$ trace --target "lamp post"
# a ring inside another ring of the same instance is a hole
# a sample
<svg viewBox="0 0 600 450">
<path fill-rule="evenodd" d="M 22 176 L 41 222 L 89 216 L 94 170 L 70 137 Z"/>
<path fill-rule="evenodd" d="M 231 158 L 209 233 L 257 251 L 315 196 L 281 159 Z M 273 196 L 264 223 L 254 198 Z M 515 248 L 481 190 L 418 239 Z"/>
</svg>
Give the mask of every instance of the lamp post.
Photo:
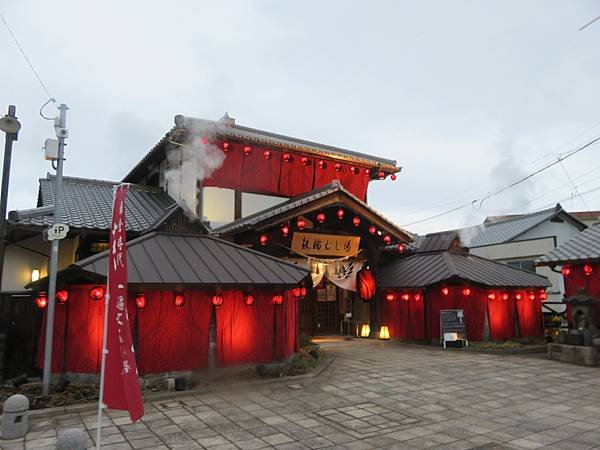
<svg viewBox="0 0 600 450">
<path fill-rule="evenodd" d="M 8 194 L 10 169 L 12 153 L 13 142 L 18 140 L 18 133 L 21 127 L 20 123 L 16 117 L 16 108 L 13 104 L 8 107 L 8 114 L 0 119 L 0 130 L 5 133 L 5 147 L 2 178 L 0 197 L 0 293 L 2 289 L 2 278 L 5 248 L 6 234 L 6 217 Z"/>
</svg>

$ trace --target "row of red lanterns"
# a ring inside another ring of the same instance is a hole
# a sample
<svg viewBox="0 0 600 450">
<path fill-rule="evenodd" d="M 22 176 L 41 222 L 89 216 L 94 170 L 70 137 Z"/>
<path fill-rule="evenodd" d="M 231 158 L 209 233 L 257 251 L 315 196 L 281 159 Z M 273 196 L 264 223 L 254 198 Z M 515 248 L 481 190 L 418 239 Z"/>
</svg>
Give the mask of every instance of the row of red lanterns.
<svg viewBox="0 0 600 450">
<path fill-rule="evenodd" d="M 413 294 L 407 292 L 403 293 L 398 297 L 395 293 L 391 292 L 390 292 L 385 295 L 385 299 L 389 302 L 394 302 L 399 299 L 404 302 L 407 302 L 411 300 L 411 299 L 418 302 L 423 300 L 423 298 L 422 294 L 418 292 Z"/>
<path fill-rule="evenodd" d="M 593 266 L 590 264 L 584 264 L 582 268 L 585 276 L 591 276 L 593 273 Z M 566 265 L 562 267 L 561 272 L 564 277 L 567 277 L 571 275 L 574 269 L 570 266 Z"/>
<path fill-rule="evenodd" d="M 525 294 L 518 292 L 513 296 L 517 300 L 521 300 L 526 297 L 531 300 L 535 300 L 536 297 L 543 301 L 548 299 L 547 294 L 545 290 L 541 290 L 536 296 L 535 292 L 529 292 Z M 488 299 L 494 301 L 497 297 L 505 301 L 511 298 L 509 294 L 505 292 L 501 293 L 498 295 L 494 292 L 490 292 L 487 296 Z M 465 297 L 469 297 L 472 293 L 472 289 L 468 287 L 463 287 L 460 293 Z M 450 287 L 442 287 L 441 290 L 442 295 L 446 296 L 450 294 Z"/>
</svg>

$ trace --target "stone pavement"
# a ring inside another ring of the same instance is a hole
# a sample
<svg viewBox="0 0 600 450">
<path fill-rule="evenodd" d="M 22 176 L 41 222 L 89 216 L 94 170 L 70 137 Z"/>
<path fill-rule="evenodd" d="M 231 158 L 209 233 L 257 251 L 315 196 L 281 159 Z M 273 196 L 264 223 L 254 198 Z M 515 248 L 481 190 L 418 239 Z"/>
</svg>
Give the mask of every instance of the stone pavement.
<svg viewBox="0 0 600 450">
<path fill-rule="evenodd" d="M 130 424 L 126 412 L 111 411 L 109 423 L 104 432 L 104 448 L 116 449 L 253 449 L 274 447 L 280 449 L 329 448 L 365 449 L 377 448 L 420 449 L 498 449 L 503 448 L 534 449 L 600 449 L 600 369 L 575 366 L 546 360 L 538 356 L 507 356 L 449 350 L 431 349 L 371 340 L 355 340 L 351 342 L 338 341 L 324 346 L 337 360 L 318 377 L 289 378 L 258 383 L 240 383 L 232 387 L 217 383 L 187 396 L 146 403 L 146 414 L 142 422 Z M 95 438 L 95 411 L 88 411 L 34 419 L 25 441 L 0 441 L 2 450 L 53 449 L 57 433 L 66 428 L 83 427 Z"/>
</svg>

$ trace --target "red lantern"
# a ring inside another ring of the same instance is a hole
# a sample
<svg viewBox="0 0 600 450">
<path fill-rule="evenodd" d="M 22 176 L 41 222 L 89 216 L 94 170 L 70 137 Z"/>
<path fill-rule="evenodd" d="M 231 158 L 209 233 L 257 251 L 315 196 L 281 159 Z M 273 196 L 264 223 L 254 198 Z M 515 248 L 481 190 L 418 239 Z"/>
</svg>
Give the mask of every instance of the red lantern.
<svg viewBox="0 0 600 450">
<path fill-rule="evenodd" d="M 304 219 L 300 218 L 298 218 L 297 221 L 297 228 L 301 230 L 303 230 L 306 226 L 306 221 Z"/>
<path fill-rule="evenodd" d="M 263 155 L 264 159 L 269 160 L 273 158 L 273 154 L 272 152 L 268 150 L 264 150 L 263 153 Z"/>
<path fill-rule="evenodd" d="M 145 295 L 142 293 L 136 295 L 135 300 L 136 307 L 141 310 L 145 308 L 147 303 L 147 299 Z"/>
<path fill-rule="evenodd" d="M 585 264 L 583 267 L 583 269 L 584 275 L 588 276 L 592 275 L 593 271 L 593 266 L 589 264 Z"/>
<path fill-rule="evenodd" d="M 307 157 L 302 157 L 301 160 L 301 164 L 304 166 L 310 166 L 311 164 L 311 162 L 309 158 Z"/>
<path fill-rule="evenodd" d="M 326 219 L 326 215 L 322 212 L 321 212 L 317 214 L 316 218 L 319 223 L 323 223 Z"/>
<path fill-rule="evenodd" d="M 523 297 L 521 293 L 516 293 L 515 295 L 515 299 L 519 301 L 522 300 Z"/>
<path fill-rule="evenodd" d="M 370 301 L 375 293 L 376 287 L 376 282 L 374 277 L 372 273 L 369 269 L 363 268 L 357 272 L 356 278 L 357 286 L 357 290 L 358 296 L 364 301 Z"/>
<path fill-rule="evenodd" d="M 357 227 L 360 225 L 361 220 L 359 216 L 354 216 L 353 220 L 353 224 L 356 228 Z"/>
<path fill-rule="evenodd" d="M 377 174 L 377 176 L 379 180 L 383 180 L 385 177 L 385 172 L 383 171 L 379 171 Z"/>
<path fill-rule="evenodd" d="M 222 147 L 223 151 L 226 153 L 230 151 L 230 143 L 228 142 L 223 142 Z"/>
<path fill-rule="evenodd" d="M 561 272 L 564 277 L 568 277 L 571 273 L 571 271 L 572 271 L 570 266 L 563 266 L 563 269 L 562 267 Z"/>
<path fill-rule="evenodd" d="M 371 170 L 369 168 L 365 168 L 364 173 L 366 174 L 364 175 L 370 176 Z"/>
<path fill-rule="evenodd" d="M 390 178 L 392 181 L 396 181 L 397 177 L 396 174 L 391 174 Z"/>
<path fill-rule="evenodd" d="M 350 172 L 355 175 L 359 174 L 360 173 L 360 169 L 354 166 L 351 166 L 350 168 Z"/>
<path fill-rule="evenodd" d="M 535 293 L 532 292 L 528 294 L 529 301 L 530 299 L 531 301 L 535 300 Z"/>
<path fill-rule="evenodd" d="M 185 296 L 183 294 L 179 293 L 178 293 L 174 295 L 173 301 L 175 306 L 178 307 L 183 307 L 185 304 L 187 300 Z"/>
<path fill-rule="evenodd" d="M 267 235 L 263 234 L 264 235 L 261 235 L 259 239 L 260 241 L 260 245 L 264 246 L 267 245 L 268 241 L 269 241 L 269 237 Z"/>
<path fill-rule="evenodd" d="M 397 249 L 399 253 L 404 253 L 406 249 L 405 245 L 402 243 L 401 243 L 397 245 Z"/>
<path fill-rule="evenodd" d="M 253 149 L 249 146 L 244 146 L 243 148 L 243 152 L 245 156 L 247 156 L 251 154 L 252 150 Z"/>
<path fill-rule="evenodd" d="M 295 287 L 291 290 L 293 298 L 300 298 L 301 296 L 301 289 L 298 285 L 297 287 Z"/>
<path fill-rule="evenodd" d="M 467 297 L 471 295 L 471 289 L 469 288 L 464 288 L 462 291 L 463 296 Z"/>
<path fill-rule="evenodd" d="M 103 287 L 99 286 L 94 286 L 96 287 L 92 287 L 89 291 L 89 296 L 92 301 L 98 301 L 105 297 L 105 290 Z"/>
<path fill-rule="evenodd" d="M 401 299 L 406 302 L 410 300 L 410 294 L 406 293 L 404 293 L 403 295 L 402 293 Z"/>
<path fill-rule="evenodd" d="M 212 296 L 212 303 L 215 307 L 219 307 L 223 305 L 224 301 L 224 298 L 222 294 L 218 293 L 217 293 Z"/>
<path fill-rule="evenodd" d="M 442 295 L 446 296 L 449 295 L 449 288 L 445 287 L 444 286 L 441 290 Z"/>
<path fill-rule="evenodd" d="M 385 299 L 389 302 L 394 302 L 396 299 L 396 297 L 394 293 L 387 293 Z"/>
<path fill-rule="evenodd" d="M 547 292 L 545 290 L 541 290 L 539 294 L 539 297 L 541 301 L 546 301 L 548 298 Z"/>
<path fill-rule="evenodd" d="M 319 160 L 318 163 L 319 168 L 324 169 L 328 168 L 327 167 L 327 162 L 323 160 Z"/>
<path fill-rule="evenodd" d="M 274 294 L 272 298 L 272 303 L 275 305 L 281 305 L 283 302 L 283 296 L 280 294 Z"/>
<path fill-rule="evenodd" d="M 287 153 L 284 153 L 282 158 L 284 162 L 288 162 L 289 163 L 293 162 L 293 158 L 291 154 Z"/>
<path fill-rule="evenodd" d="M 336 214 L 337 214 L 338 219 L 343 219 L 345 213 L 343 209 L 344 208 L 340 208 L 338 209 Z"/>
<path fill-rule="evenodd" d="M 287 237 L 289 234 L 289 226 L 287 225 L 283 225 L 281 228 L 282 235 L 285 237 Z"/>
<path fill-rule="evenodd" d="M 493 299 L 494 301 L 496 297 L 495 293 L 489 293 L 487 297 L 488 297 L 488 299 L 493 301 Z"/>
<path fill-rule="evenodd" d="M 501 297 L 503 301 L 507 301 L 509 299 L 509 295 L 507 293 L 503 293 L 501 296 Z"/>
<path fill-rule="evenodd" d="M 414 300 L 417 301 L 417 302 L 422 300 L 422 297 L 420 293 L 415 293 L 413 297 Z"/>
<path fill-rule="evenodd" d="M 377 230 L 375 226 L 370 226 L 368 230 L 371 235 L 374 235 L 375 234 Z"/>
<path fill-rule="evenodd" d="M 55 299 L 58 303 L 63 304 L 64 304 L 68 301 L 69 295 L 68 291 L 66 290 L 60 290 L 56 292 Z"/>
<path fill-rule="evenodd" d="M 306 296 L 307 292 L 307 288 L 305 286 L 301 286 L 301 298 L 304 298 Z"/>
<path fill-rule="evenodd" d="M 253 294 L 249 293 L 248 293 L 244 295 L 244 302 L 247 306 L 251 306 L 254 305 L 255 301 L 255 298 Z"/>
<path fill-rule="evenodd" d="M 42 293 L 41 293 L 36 297 L 35 302 L 36 306 L 40 309 L 45 309 L 48 303 L 48 299 L 46 295 Z"/>
<path fill-rule="evenodd" d="M 387 243 L 387 245 L 391 244 L 392 240 L 391 236 L 389 235 L 385 235 L 383 239 L 386 245 Z"/>
<path fill-rule="evenodd" d="M 342 165 L 339 163 L 335 163 L 334 166 L 336 172 L 341 172 L 342 170 Z"/>
</svg>

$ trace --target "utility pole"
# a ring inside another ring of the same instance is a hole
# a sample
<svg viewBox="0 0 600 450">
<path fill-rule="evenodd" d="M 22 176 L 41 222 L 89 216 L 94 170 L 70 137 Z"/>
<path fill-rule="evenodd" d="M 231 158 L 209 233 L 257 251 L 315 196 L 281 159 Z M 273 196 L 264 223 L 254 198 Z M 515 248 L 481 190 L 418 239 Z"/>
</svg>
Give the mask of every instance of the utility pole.
<svg viewBox="0 0 600 450">
<path fill-rule="evenodd" d="M 42 395 L 48 397 L 51 372 L 55 304 L 57 268 L 59 247 L 60 239 L 52 239 L 49 271 L 48 304 L 46 323 L 45 345 L 43 375 L 43 386 Z M 53 221 L 54 225 L 60 224 L 61 216 L 62 182 L 64 153 L 65 141 L 68 135 L 68 131 L 66 127 L 66 113 L 68 109 L 66 104 L 61 104 L 58 108 L 60 112 L 59 118 L 54 118 L 54 124 L 56 135 L 58 139 L 58 148 L 54 196 L 54 204 Z"/>
<path fill-rule="evenodd" d="M 1 188 L 0 195 L 0 293 L 2 288 L 2 281 L 6 236 L 6 216 L 8 196 L 10 171 L 13 141 L 18 140 L 18 132 L 21 127 L 20 123 L 16 117 L 16 108 L 13 104 L 8 106 L 8 114 L 3 117 L 0 121 L 0 130 L 5 132 L 5 147 Z"/>
</svg>

